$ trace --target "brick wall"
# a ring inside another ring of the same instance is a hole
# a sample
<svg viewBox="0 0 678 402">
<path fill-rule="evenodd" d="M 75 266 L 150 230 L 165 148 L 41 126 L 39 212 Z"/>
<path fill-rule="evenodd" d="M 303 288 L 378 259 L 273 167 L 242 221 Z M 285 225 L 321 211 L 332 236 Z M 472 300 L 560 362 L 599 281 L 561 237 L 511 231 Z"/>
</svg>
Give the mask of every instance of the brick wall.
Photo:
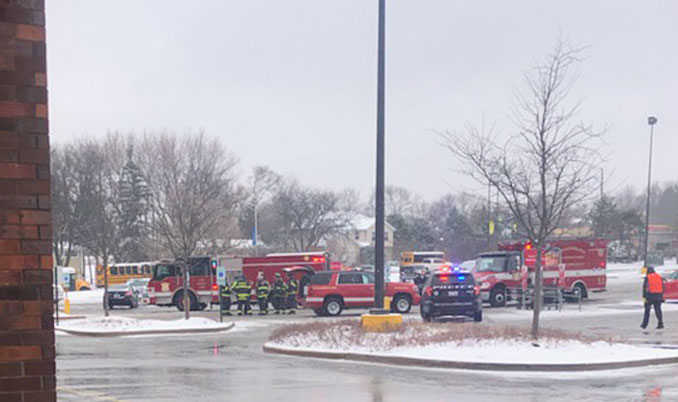
<svg viewBox="0 0 678 402">
<path fill-rule="evenodd" d="M 55 355 L 53 325 L 50 194 L 49 177 L 49 143 L 48 138 L 44 8 L 44 0 L 0 0 L 0 401 L 55 401 Z"/>
</svg>

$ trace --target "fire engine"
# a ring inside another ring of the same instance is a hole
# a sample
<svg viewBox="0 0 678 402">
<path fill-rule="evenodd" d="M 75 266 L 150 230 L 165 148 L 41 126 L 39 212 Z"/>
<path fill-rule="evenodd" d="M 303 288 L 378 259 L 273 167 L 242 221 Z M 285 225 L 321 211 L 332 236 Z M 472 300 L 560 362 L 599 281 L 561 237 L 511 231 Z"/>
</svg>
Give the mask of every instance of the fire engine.
<svg viewBox="0 0 678 402">
<path fill-rule="evenodd" d="M 269 254 L 263 257 L 212 256 L 194 257 L 189 258 L 187 264 L 189 276 L 188 285 L 189 298 L 192 311 L 205 309 L 209 304 L 218 304 L 219 298 L 219 293 L 216 281 L 216 271 L 219 266 L 225 267 L 227 280 L 230 285 L 239 274 L 244 274 L 247 280 L 255 284 L 258 272 L 263 272 L 265 278 L 271 283 L 275 280 L 275 273 L 285 273 L 290 271 L 299 273 L 321 271 L 330 269 L 329 253 L 324 252 L 313 252 L 309 253 L 283 253 Z M 181 266 L 175 261 L 161 261 L 153 266 L 153 275 L 148 284 L 150 303 L 162 306 L 174 306 L 183 311 L 183 278 Z M 300 269 L 290 270 L 296 266 Z"/>
<path fill-rule="evenodd" d="M 565 292 L 576 297 L 587 298 L 590 292 L 601 292 L 606 290 L 606 273 L 607 241 L 598 239 L 559 239 L 545 242 L 542 255 L 542 275 L 544 286 L 561 286 Z M 534 278 L 534 267 L 536 260 L 537 251 L 530 242 L 499 243 L 498 251 L 482 253 L 477 257 L 473 276 L 480 287 L 483 300 L 490 303 L 494 307 L 500 307 L 506 304 L 509 289 L 522 287 L 531 284 Z"/>
</svg>

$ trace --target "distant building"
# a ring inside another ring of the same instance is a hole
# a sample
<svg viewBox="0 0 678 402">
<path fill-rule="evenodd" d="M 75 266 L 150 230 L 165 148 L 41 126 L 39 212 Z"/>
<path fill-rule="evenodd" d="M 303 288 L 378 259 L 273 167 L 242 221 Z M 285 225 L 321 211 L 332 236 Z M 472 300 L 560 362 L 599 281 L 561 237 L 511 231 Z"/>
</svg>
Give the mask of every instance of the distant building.
<svg viewBox="0 0 678 402">
<path fill-rule="evenodd" d="M 653 225 L 649 225 L 648 250 L 651 252 L 660 252 L 666 257 L 675 257 L 678 252 L 678 233 L 670 225 L 660 224 L 655 224 Z"/>
<path fill-rule="evenodd" d="M 350 223 L 345 235 L 339 235 L 326 239 L 327 250 L 332 254 L 332 259 L 343 263 L 350 266 L 360 265 L 361 249 L 364 254 L 367 250 L 371 254 L 375 244 L 375 218 L 362 215 L 357 215 Z M 384 245 L 386 261 L 393 259 L 394 240 L 395 228 L 385 221 Z"/>
</svg>

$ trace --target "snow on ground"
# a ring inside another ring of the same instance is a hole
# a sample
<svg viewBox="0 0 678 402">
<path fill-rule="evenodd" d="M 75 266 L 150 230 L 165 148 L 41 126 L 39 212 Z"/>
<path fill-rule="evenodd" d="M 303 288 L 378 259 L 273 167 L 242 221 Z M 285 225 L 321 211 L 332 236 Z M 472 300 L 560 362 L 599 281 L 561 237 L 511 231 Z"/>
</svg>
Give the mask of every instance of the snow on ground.
<svg viewBox="0 0 678 402">
<path fill-rule="evenodd" d="M 103 303 L 103 298 L 104 288 L 99 288 L 86 291 L 69 291 L 67 295 L 71 305 L 80 304 L 86 304 Z"/>
<path fill-rule="evenodd" d="M 275 343 L 271 344 L 293 350 L 306 350 L 322 352 L 343 352 L 364 353 L 373 355 L 402 357 L 463 362 L 501 363 L 512 364 L 573 364 L 615 362 L 671 357 L 678 357 L 678 351 L 663 349 L 634 346 L 616 343 L 596 342 L 588 344 L 577 341 L 547 341 L 540 343 L 539 347 L 533 346 L 530 342 L 514 340 L 483 340 L 469 339 L 459 344 L 443 344 L 413 347 L 402 347 L 385 350 L 381 350 L 368 347 L 352 347 L 338 348 L 334 345 L 321 342 L 310 342 L 303 346 Z"/>
<path fill-rule="evenodd" d="M 622 282 L 624 283 L 633 282 L 642 283 L 643 277 L 641 271 L 643 264 L 642 260 L 641 262 L 625 263 L 607 263 L 607 275 L 608 283 L 618 283 Z M 658 272 L 664 276 L 678 269 L 678 267 L 672 260 L 665 265 L 656 268 Z"/>
<path fill-rule="evenodd" d="M 356 337 L 355 330 L 351 326 L 339 325 L 330 330 L 321 332 L 307 331 L 296 333 L 290 333 L 269 343 L 274 346 L 294 350 L 304 350 L 326 352 L 349 352 L 376 355 L 467 362 L 530 364 L 568 364 L 613 362 L 670 357 L 678 357 L 678 351 L 644 347 L 601 341 L 587 342 L 576 339 L 556 338 L 540 340 L 538 348 L 525 338 L 467 338 L 452 342 L 447 338 L 424 343 L 407 339 L 408 333 L 366 333 Z"/>
<path fill-rule="evenodd" d="M 231 326 L 230 322 L 219 323 L 213 320 L 201 317 L 195 317 L 187 320 L 183 319 L 175 320 L 140 320 L 124 317 L 99 317 L 77 320 L 69 320 L 62 323 L 55 329 L 78 330 L 76 331 L 95 332 L 140 331 L 151 330 L 169 330 L 188 329 L 227 328 Z"/>
</svg>

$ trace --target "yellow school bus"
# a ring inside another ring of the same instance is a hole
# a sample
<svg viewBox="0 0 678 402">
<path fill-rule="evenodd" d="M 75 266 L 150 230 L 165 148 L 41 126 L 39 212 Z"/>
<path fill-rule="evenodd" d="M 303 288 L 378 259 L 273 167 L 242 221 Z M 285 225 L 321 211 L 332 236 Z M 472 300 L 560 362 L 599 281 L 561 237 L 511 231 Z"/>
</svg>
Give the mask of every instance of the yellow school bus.
<svg viewBox="0 0 678 402">
<path fill-rule="evenodd" d="M 109 285 L 126 283 L 129 279 L 140 278 L 151 278 L 152 274 L 152 268 L 157 262 L 135 262 L 133 263 L 119 263 L 108 265 L 106 268 L 108 272 L 108 283 Z M 101 265 L 97 265 L 96 272 L 96 279 L 97 287 L 104 287 L 104 267 Z"/>
<path fill-rule="evenodd" d="M 433 262 L 444 261 L 445 253 L 440 251 L 406 251 L 401 253 L 400 265 L 402 266 L 419 265 L 425 262 Z"/>
</svg>

